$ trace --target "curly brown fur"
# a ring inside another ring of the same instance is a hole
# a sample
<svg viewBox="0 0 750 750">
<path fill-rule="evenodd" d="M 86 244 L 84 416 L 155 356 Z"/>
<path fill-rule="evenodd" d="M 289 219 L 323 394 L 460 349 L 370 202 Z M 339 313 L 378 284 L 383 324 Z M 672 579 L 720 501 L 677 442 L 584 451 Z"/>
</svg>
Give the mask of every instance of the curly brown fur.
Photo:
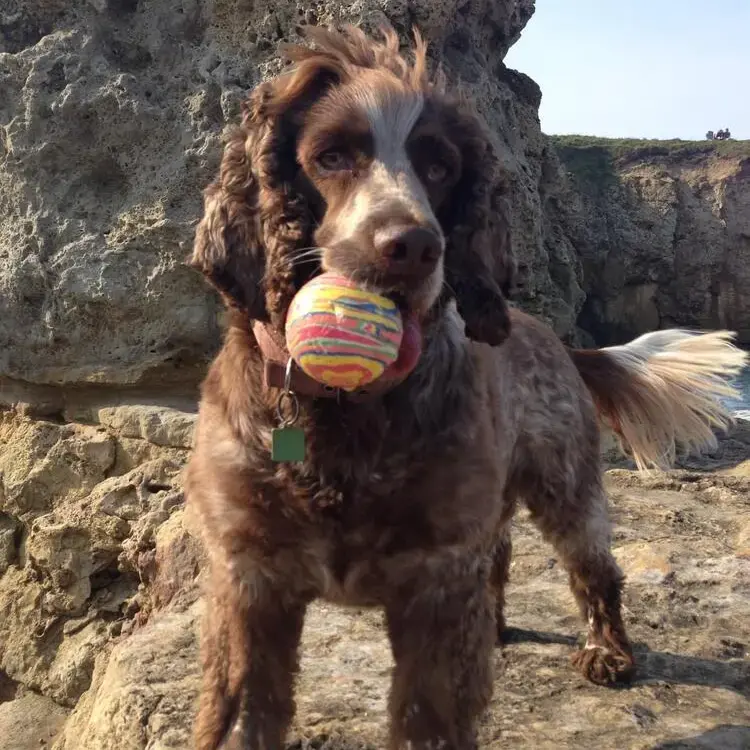
<svg viewBox="0 0 750 750">
<path fill-rule="evenodd" d="M 204 381 L 195 446 L 186 477 L 186 494 L 200 521 L 211 567 L 203 639 L 203 685 L 195 728 L 197 750 L 280 748 L 294 710 L 293 689 L 304 610 L 313 599 L 384 608 L 395 660 L 390 701 L 392 749 L 476 748 L 477 721 L 491 696 L 491 652 L 497 625 L 503 623 L 502 601 L 510 557 L 509 523 L 518 501 L 526 502 L 536 523 L 569 569 L 572 590 L 589 625 L 589 642 L 574 661 L 588 678 L 605 684 L 630 677 L 634 666 L 620 611 L 622 576 L 610 552 L 609 523 L 598 458 L 599 433 L 595 403 L 579 372 L 580 367 L 606 417 L 624 408 L 631 419 L 660 420 L 654 409 L 633 413 L 632 384 L 649 377 L 649 362 L 658 361 L 657 341 L 641 359 L 620 352 L 572 357 L 548 327 L 519 312 L 507 310 L 500 294 L 507 257 L 493 257 L 488 235 L 487 144 L 468 110 L 428 79 L 421 42 L 413 66 L 404 62 L 392 31 L 378 44 L 354 29 L 342 34 L 312 31 L 317 50 L 294 50 L 295 71 L 256 89 L 227 147 L 218 180 L 206 191 L 206 211 L 196 236 L 194 262 L 220 290 L 231 309 L 224 345 Z M 345 272 L 379 291 L 403 293 L 403 306 L 419 315 L 424 347 L 417 368 L 395 388 L 370 400 L 301 397 L 299 422 L 308 442 L 304 462 L 274 463 L 269 453 L 278 392 L 264 387 L 262 355 L 251 322 L 264 319 L 281 332 L 288 304 L 298 285 L 323 267 Z M 430 250 L 429 267 L 405 283 L 380 256 L 374 236 L 406 222 L 418 227 Z M 414 136 L 427 128 L 452 155 L 444 172 L 429 160 L 434 150 L 414 147 Z M 323 159 L 331 174 L 320 172 L 320 148 L 333 133 L 340 153 Z M 675 380 L 651 378 L 650 389 L 674 401 Z M 704 414 L 710 389 L 683 377 L 701 409 Z M 471 342 L 466 333 L 496 341 L 508 334 L 501 348 Z M 315 246 L 312 263 L 301 262 L 299 253 Z M 618 392 L 604 375 L 608 370 L 617 374 Z M 377 142 L 378 127 L 395 137 Z M 694 422 L 682 417 L 681 438 Z M 457 298 L 445 294 L 444 275 Z M 682 373 L 691 363 L 681 356 Z"/>
<path fill-rule="evenodd" d="M 219 290 L 228 304 L 246 312 L 251 318 L 280 324 L 295 290 L 316 271 L 316 261 L 326 267 L 333 264 L 322 251 L 316 256 L 315 249 L 339 239 L 344 254 L 349 252 L 351 243 L 372 244 L 355 226 L 335 226 L 333 218 L 347 188 L 346 180 L 321 179 L 309 163 L 300 164 L 306 152 L 299 140 L 317 121 L 318 131 L 329 135 L 335 128 L 351 128 L 351 117 L 361 119 L 362 99 L 381 89 L 382 101 L 368 103 L 376 109 L 396 97 L 406 109 L 415 101 L 424 142 L 440 148 L 445 156 L 460 154 L 460 169 L 449 169 L 447 184 L 433 186 L 434 218 L 420 215 L 404 216 L 404 223 L 423 224 L 440 233 L 444 249 L 444 288 L 438 289 L 444 302 L 455 296 L 470 338 L 498 345 L 508 335 L 509 319 L 504 293 L 511 287 L 515 265 L 510 249 L 507 220 L 497 193 L 503 179 L 489 137 L 468 101 L 446 89 L 443 75 L 428 78 L 425 46 L 418 35 L 413 65 L 400 55 L 396 33 L 386 28 L 382 44 L 371 41 L 358 29 L 348 28 L 345 35 L 313 27 L 306 32 L 317 47 L 286 46 L 286 55 L 294 64 L 288 73 L 256 87 L 243 107 L 242 123 L 230 133 L 218 177 L 204 192 L 204 218 L 199 225 L 191 263 Z M 407 209 L 420 214 L 413 196 L 395 195 L 377 209 L 389 217 Z M 380 267 L 359 281 L 384 284 Z M 395 291 L 408 290 L 411 284 L 397 278 L 388 285 Z M 435 275 L 434 282 L 442 287 L 443 279 Z M 343 142 L 352 133 L 338 133 Z M 320 108 L 306 119 L 315 103 Z M 377 184 L 373 190 L 391 187 Z"/>
</svg>

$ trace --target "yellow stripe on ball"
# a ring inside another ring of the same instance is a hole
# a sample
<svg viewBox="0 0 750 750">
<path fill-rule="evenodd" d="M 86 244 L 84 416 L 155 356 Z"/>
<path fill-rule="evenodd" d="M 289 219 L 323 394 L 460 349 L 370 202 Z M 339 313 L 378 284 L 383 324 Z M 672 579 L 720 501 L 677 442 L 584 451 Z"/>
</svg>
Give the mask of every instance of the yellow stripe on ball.
<svg viewBox="0 0 750 750">
<path fill-rule="evenodd" d="M 393 301 L 379 295 L 359 289 L 350 281 L 333 274 L 324 274 L 310 281 L 298 292 L 290 306 L 286 326 L 287 345 L 292 356 L 305 373 L 328 386 L 351 390 L 364 386 L 380 377 L 387 367 L 397 359 L 403 333 L 403 324 L 399 310 Z"/>
</svg>

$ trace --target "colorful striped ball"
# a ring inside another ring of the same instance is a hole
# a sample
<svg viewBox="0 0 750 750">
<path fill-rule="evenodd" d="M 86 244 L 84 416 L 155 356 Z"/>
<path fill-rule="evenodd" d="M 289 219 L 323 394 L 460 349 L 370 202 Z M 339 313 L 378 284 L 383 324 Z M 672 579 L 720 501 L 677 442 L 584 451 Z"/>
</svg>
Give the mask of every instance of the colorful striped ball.
<svg viewBox="0 0 750 750">
<path fill-rule="evenodd" d="M 397 306 L 390 299 L 362 290 L 345 278 L 333 273 L 325 273 L 314 278 L 300 289 L 293 300 L 287 315 L 286 328 L 287 347 L 293 359 L 306 374 L 325 385 L 350 391 L 363 387 L 377 379 L 397 359 L 403 335 L 403 322 Z"/>
</svg>

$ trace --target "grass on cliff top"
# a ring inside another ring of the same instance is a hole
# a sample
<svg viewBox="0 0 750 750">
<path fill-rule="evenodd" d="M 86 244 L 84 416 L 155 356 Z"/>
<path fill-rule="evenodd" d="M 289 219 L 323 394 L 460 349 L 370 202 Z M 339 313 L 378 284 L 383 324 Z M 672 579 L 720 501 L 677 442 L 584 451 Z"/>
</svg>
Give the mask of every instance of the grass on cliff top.
<svg viewBox="0 0 750 750">
<path fill-rule="evenodd" d="M 713 153 L 720 156 L 750 157 L 750 140 L 738 140 L 732 139 L 725 141 L 691 140 L 672 139 L 668 140 L 622 138 L 611 138 L 577 135 L 553 135 L 549 137 L 557 149 L 572 148 L 576 149 L 599 148 L 606 150 L 615 158 L 647 158 L 651 156 L 668 156 L 672 155 L 689 156 Z"/>
<path fill-rule="evenodd" d="M 646 161 L 702 159 L 711 156 L 743 158 L 750 157 L 750 140 L 709 141 L 705 140 L 656 140 L 623 138 L 619 139 L 577 135 L 552 135 L 550 139 L 559 156 L 567 168 L 579 179 L 591 183 L 603 184 L 616 179 L 616 167 Z"/>
</svg>

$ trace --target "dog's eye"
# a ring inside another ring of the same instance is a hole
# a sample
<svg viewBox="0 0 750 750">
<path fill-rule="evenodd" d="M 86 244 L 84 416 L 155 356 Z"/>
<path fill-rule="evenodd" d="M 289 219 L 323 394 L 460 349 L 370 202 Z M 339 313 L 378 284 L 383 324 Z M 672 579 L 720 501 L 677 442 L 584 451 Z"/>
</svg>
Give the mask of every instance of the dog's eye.
<svg viewBox="0 0 750 750">
<path fill-rule="evenodd" d="M 322 153 L 317 157 L 316 162 L 321 169 L 332 172 L 351 169 L 352 163 L 351 159 L 347 154 L 339 150 L 331 149 Z"/>
<path fill-rule="evenodd" d="M 448 171 L 447 167 L 443 164 L 439 162 L 435 162 L 427 166 L 426 177 L 430 182 L 437 183 L 444 181 L 447 177 Z"/>
</svg>

